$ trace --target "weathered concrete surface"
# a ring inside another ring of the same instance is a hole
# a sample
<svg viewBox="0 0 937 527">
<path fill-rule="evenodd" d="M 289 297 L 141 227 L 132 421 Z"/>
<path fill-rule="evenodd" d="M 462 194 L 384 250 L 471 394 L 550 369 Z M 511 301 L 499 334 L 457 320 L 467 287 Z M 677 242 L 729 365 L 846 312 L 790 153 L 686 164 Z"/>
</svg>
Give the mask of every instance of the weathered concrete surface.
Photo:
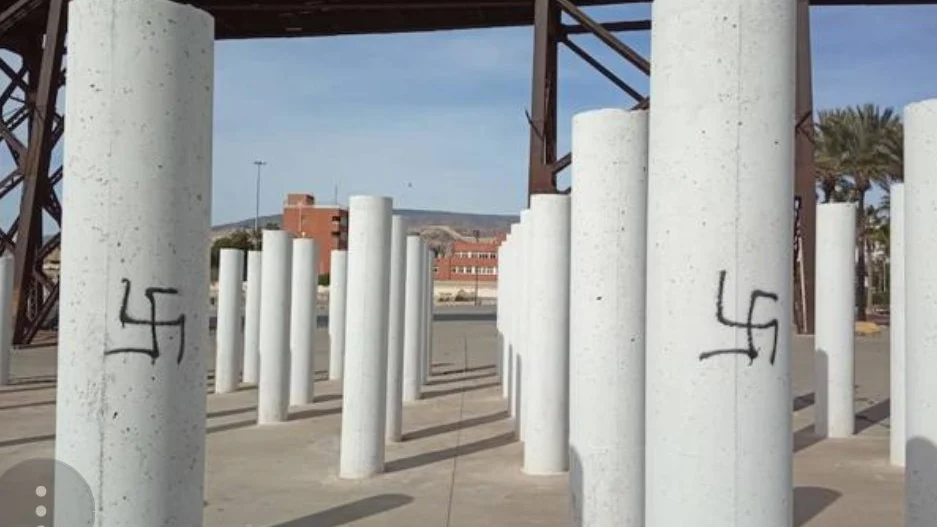
<svg viewBox="0 0 937 527">
<path fill-rule="evenodd" d="M 243 388 L 234 394 L 208 395 L 208 420 L 205 525 L 209 527 L 250 526 L 254 527 L 407 526 L 456 527 L 521 526 L 562 527 L 569 525 L 565 477 L 529 477 L 521 474 L 521 445 L 515 441 L 495 374 L 497 343 L 494 321 L 477 309 L 439 309 L 435 334 L 437 358 L 426 399 L 404 406 L 404 442 L 387 445 L 387 473 L 365 481 L 342 481 L 337 478 L 339 415 L 338 381 L 320 381 L 328 364 L 326 329 L 317 331 L 317 391 L 315 404 L 291 408 L 289 422 L 258 428 L 255 424 L 256 390 Z M 877 527 L 902 524 L 902 472 L 888 463 L 888 334 L 856 339 L 857 436 L 840 440 L 821 440 L 813 435 L 812 341 L 795 337 L 793 363 L 795 471 L 795 527 Z M 52 455 L 54 424 L 54 350 L 14 351 L 12 386 L 0 389 L 0 472 L 25 459 Z"/>
</svg>

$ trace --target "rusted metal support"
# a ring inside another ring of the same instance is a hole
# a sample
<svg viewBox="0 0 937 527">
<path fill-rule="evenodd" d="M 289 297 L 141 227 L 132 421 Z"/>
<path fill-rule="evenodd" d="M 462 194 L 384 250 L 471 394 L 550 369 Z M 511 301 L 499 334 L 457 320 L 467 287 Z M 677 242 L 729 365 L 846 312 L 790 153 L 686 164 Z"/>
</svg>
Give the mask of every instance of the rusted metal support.
<svg viewBox="0 0 937 527">
<path fill-rule="evenodd" d="M 528 195 L 540 193 L 555 193 L 557 189 L 552 167 L 556 159 L 557 117 L 557 78 L 558 46 L 560 27 L 560 12 L 554 0 L 535 0 L 534 27 L 534 46 L 530 127 L 530 138 Z"/>
<path fill-rule="evenodd" d="M 0 15 L 0 38 L 20 21 L 25 18 L 34 10 L 38 7 L 44 4 L 47 0 L 19 0 L 4 10 Z"/>
<path fill-rule="evenodd" d="M 13 299 L 15 310 L 14 343 L 25 343 L 35 334 L 43 320 L 39 316 L 50 311 L 51 296 L 43 300 L 42 293 L 37 286 L 36 273 L 41 271 L 41 262 L 36 259 L 42 240 L 42 211 L 51 189 L 48 179 L 49 166 L 55 135 L 53 129 L 56 115 L 55 100 L 60 82 L 66 24 L 66 0 L 49 0 L 48 15 L 35 95 L 31 97 L 32 107 L 28 147 L 24 165 L 24 185 L 20 204 L 19 225 L 16 244 Z M 30 78 L 35 78 L 36 70 L 32 70 Z M 25 62 L 34 57 L 23 57 Z"/>
<path fill-rule="evenodd" d="M 614 33 L 615 32 L 642 31 L 651 29 L 651 20 L 637 20 L 633 21 L 610 22 L 598 24 L 607 31 Z M 562 28 L 565 35 L 588 33 L 593 32 L 588 28 L 581 25 L 563 25 Z"/>
<path fill-rule="evenodd" d="M 571 164 L 572 160 L 572 156 L 571 152 L 566 154 L 554 163 L 552 169 L 554 176 L 565 169 Z"/>
<path fill-rule="evenodd" d="M 582 26 L 592 33 L 613 50 L 645 74 L 650 74 L 650 62 L 633 49 L 622 42 L 610 32 L 580 9 L 569 0 L 555 0 L 559 6 Z"/>
<path fill-rule="evenodd" d="M 565 46 L 627 94 L 637 101 L 642 101 L 644 96 L 621 79 L 610 70 L 589 54 L 582 48 L 568 38 L 563 37 L 562 42 Z"/>
<path fill-rule="evenodd" d="M 797 246 L 801 262 L 794 262 L 794 274 L 795 321 L 799 332 L 812 334 L 814 330 L 815 244 L 816 234 L 816 190 L 814 156 L 814 135 L 809 7 L 808 0 L 798 0 L 797 40 L 796 55 L 797 64 L 796 79 L 796 97 L 795 108 L 797 119 L 795 131 L 795 195 L 800 201 L 799 219 L 800 233 L 800 242 Z"/>
</svg>

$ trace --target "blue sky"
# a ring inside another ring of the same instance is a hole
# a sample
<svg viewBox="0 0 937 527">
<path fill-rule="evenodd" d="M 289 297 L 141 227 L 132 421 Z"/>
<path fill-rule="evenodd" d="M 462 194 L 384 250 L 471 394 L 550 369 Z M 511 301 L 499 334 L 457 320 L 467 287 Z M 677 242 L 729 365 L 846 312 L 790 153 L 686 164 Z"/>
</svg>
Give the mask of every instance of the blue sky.
<svg viewBox="0 0 937 527">
<path fill-rule="evenodd" d="M 286 192 L 312 192 L 322 201 L 331 201 L 336 184 L 340 203 L 356 192 L 391 195 L 399 207 L 494 213 L 516 212 L 525 201 L 528 129 L 523 111 L 529 107 L 531 28 L 518 28 L 423 34 L 252 41 L 219 43 L 216 49 L 216 111 L 213 217 L 217 223 L 253 215 L 254 158 L 269 161 L 262 176 L 261 213 L 277 213 Z M 842 7 L 813 9 L 812 24 L 815 103 L 817 108 L 870 102 L 899 107 L 909 102 L 937 95 L 937 7 Z M 629 99 L 567 50 L 562 50 L 560 66 L 560 152 L 568 150 L 570 117 L 578 111 L 600 107 L 629 105 Z M 642 91 L 647 89 L 646 79 L 590 36 L 580 36 L 576 40 Z M 591 13 L 602 20 L 648 18 L 648 6 L 591 9 Z M 619 35 L 646 56 L 649 52 L 648 32 Z"/>
<path fill-rule="evenodd" d="M 331 201 L 337 184 L 339 201 L 346 204 L 348 195 L 361 193 L 390 195 L 398 207 L 490 213 L 515 213 L 525 202 L 528 132 L 524 111 L 529 106 L 532 29 L 515 28 L 417 34 L 219 42 L 216 48 L 213 220 L 215 224 L 253 217 L 255 159 L 267 160 L 262 179 L 261 214 L 278 213 L 287 192 L 313 193 L 322 201 Z M 815 104 L 817 108 L 872 102 L 899 108 L 909 102 L 937 96 L 937 7 L 814 7 L 812 21 Z M 602 107 L 631 105 L 631 101 L 600 75 L 566 50 L 560 49 L 560 154 L 568 150 L 570 117 L 576 112 Z M 583 35 L 576 41 L 644 93 L 648 80 L 590 36 Z M 589 9 L 600 20 L 648 19 L 648 5 Z M 649 56 L 649 32 L 620 34 L 624 41 Z M 0 215 L 6 225 L 15 213 L 8 198 Z"/>
</svg>

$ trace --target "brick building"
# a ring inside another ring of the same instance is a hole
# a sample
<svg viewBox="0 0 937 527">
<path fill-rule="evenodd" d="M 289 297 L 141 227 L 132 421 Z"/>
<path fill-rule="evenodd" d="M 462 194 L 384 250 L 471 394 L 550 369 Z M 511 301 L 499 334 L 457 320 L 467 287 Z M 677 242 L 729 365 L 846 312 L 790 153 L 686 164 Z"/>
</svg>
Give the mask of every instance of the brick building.
<svg viewBox="0 0 937 527">
<path fill-rule="evenodd" d="M 434 273 L 434 279 L 442 281 L 473 281 L 477 278 L 479 282 L 497 282 L 498 248 L 505 238 L 505 234 L 500 234 L 493 239 L 474 242 L 457 241 L 452 244 L 447 254 L 437 256 L 435 260 Z"/>
<path fill-rule="evenodd" d="M 315 239 L 319 250 L 319 274 L 327 274 L 330 270 L 330 255 L 332 250 L 347 250 L 348 211 L 336 205 L 317 205 L 313 196 L 305 194 L 288 194 L 284 205 L 281 229 L 291 232 L 295 237 Z"/>
</svg>

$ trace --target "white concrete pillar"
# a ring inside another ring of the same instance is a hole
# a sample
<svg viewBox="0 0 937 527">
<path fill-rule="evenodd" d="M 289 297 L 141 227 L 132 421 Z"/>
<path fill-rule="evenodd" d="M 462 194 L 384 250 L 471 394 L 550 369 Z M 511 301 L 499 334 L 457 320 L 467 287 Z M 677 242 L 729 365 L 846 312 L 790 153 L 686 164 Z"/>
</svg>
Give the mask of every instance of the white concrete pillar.
<svg viewBox="0 0 937 527">
<path fill-rule="evenodd" d="M 937 411 L 937 385 L 934 381 L 934 373 L 937 369 L 937 297 L 937 276 L 932 268 L 937 252 L 937 237 L 933 234 L 937 221 L 937 114 L 937 98 L 906 106 L 904 114 L 905 220 L 905 264 L 906 414 L 905 527 L 931 527 L 937 518 Z"/>
<path fill-rule="evenodd" d="M 509 293 L 511 297 L 511 308 L 509 325 L 511 338 L 511 346 L 509 360 L 509 397 L 508 404 L 510 417 L 516 418 L 519 404 L 518 393 L 519 380 L 518 371 L 518 357 L 522 337 L 520 321 L 521 299 L 521 289 L 520 285 L 522 274 L 519 269 L 518 262 L 522 256 L 522 235 L 519 222 L 511 225 L 509 233 L 511 240 L 510 266 L 509 275 L 511 279 Z M 514 429 L 518 429 L 517 422 Z"/>
<path fill-rule="evenodd" d="M 346 344 L 339 477 L 349 479 L 365 478 L 383 471 L 386 401 L 389 283 L 389 268 L 391 241 L 391 214 L 392 206 L 390 198 L 369 196 L 352 196 L 349 201 L 348 272 L 346 327 Z"/>
<path fill-rule="evenodd" d="M 519 214 L 523 226 L 524 248 L 519 265 L 521 280 L 521 308 L 520 319 L 522 336 L 521 347 L 516 361 L 518 382 L 517 423 L 519 440 L 524 441 L 526 436 L 527 418 L 527 406 L 529 402 L 529 372 L 535 365 L 535 349 L 531 347 L 531 333 L 538 330 L 539 325 L 531 326 L 529 314 L 532 294 L 531 274 L 535 265 L 532 259 L 533 231 L 534 214 L 532 209 L 525 209 Z"/>
<path fill-rule="evenodd" d="M 259 381 L 259 343 L 262 261 L 262 251 L 249 251 L 247 258 L 247 282 L 245 298 L 244 333 L 243 382 L 255 384 Z"/>
<path fill-rule="evenodd" d="M 511 341 L 509 323 L 511 310 L 509 288 L 510 273 L 509 269 L 510 247 L 510 238 L 508 235 L 498 249 L 497 284 L 497 316 L 499 327 L 501 351 L 498 364 L 498 372 L 502 390 L 502 398 L 509 399 L 510 395 L 510 381 Z"/>
<path fill-rule="evenodd" d="M 9 384 L 11 376 L 11 361 L 14 311 L 12 300 L 14 261 L 11 255 L 0 257 L 0 387 Z"/>
<path fill-rule="evenodd" d="M 432 249 L 427 246 L 425 254 L 424 274 L 426 299 L 424 304 L 425 320 L 424 326 L 425 332 L 422 378 L 424 384 L 428 382 L 432 371 L 433 349 L 434 293 L 434 284 L 433 269 L 434 261 Z"/>
<path fill-rule="evenodd" d="M 854 434 L 854 355 L 855 307 L 856 209 L 854 203 L 826 203 L 817 205 L 815 344 L 815 433 L 823 437 L 844 438 Z"/>
<path fill-rule="evenodd" d="M 423 329 L 422 306 L 424 302 L 424 296 L 423 292 L 425 283 L 422 278 L 424 261 L 422 257 L 424 243 L 419 235 L 409 235 L 406 241 L 405 297 L 404 318 L 404 336 L 402 398 L 403 402 L 413 402 L 420 398 L 422 384 L 420 374 L 422 361 L 421 354 Z"/>
<path fill-rule="evenodd" d="M 169 525 L 202 526 L 204 501 L 206 355 L 212 349 L 209 328 L 209 252 L 212 138 L 214 19 L 189 5 L 159 0 L 84 0 L 69 4 L 67 65 L 70 86 L 66 93 L 64 165 L 69 181 L 64 190 L 57 391 L 55 459 L 75 469 L 89 486 L 94 502 L 94 526 L 163 527 Z M 58 488 L 55 526 L 84 525 L 89 510 L 69 510 L 68 489 Z"/>
<path fill-rule="evenodd" d="M 338 380 L 342 378 L 343 372 L 345 342 L 347 279 L 347 252 L 343 250 L 333 250 L 331 254 L 329 296 L 329 311 L 328 326 L 330 343 L 329 380 Z"/>
<path fill-rule="evenodd" d="M 572 150 L 576 161 L 572 168 L 571 239 L 570 302 L 570 490 L 572 494 L 574 526 L 644 527 L 644 453 L 646 212 L 648 137 L 647 112 L 607 109 L 577 114 L 573 119 Z"/>
<path fill-rule="evenodd" d="M 566 471 L 568 467 L 569 407 L 569 395 L 570 233 L 570 196 L 560 194 L 538 194 L 531 197 L 531 210 L 533 211 L 531 257 L 534 262 L 530 284 L 535 294 L 531 296 L 528 313 L 530 327 L 537 329 L 530 332 L 529 348 L 532 359 L 528 377 L 527 425 L 523 469 L 525 473 L 533 475 L 548 475 Z"/>
<path fill-rule="evenodd" d="M 524 411 L 523 413 L 524 395 L 523 387 L 524 379 L 524 372 L 523 357 L 527 347 L 528 333 L 527 329 L 528 289 L 528 274 L 527 270 L 529 243 L 530 219 L 530 209 L 525 209 L 520 212 L 517 225 L 518 243 L 518 249 L 515 260 L 516 290 L 517 308 L 515 312 L 515 323 L 516 343 L 513 355 L 512 366 L 512 390 L 513 394 L 512 415 L 515 419 L 515 427 L 518 439 L 523 440 Z"/>
<path fill-rule="evenodd" d="M 646 527 L 790 527 L 792 520 L 792 458 L 790 360 L 793 216 L 793 146 L 796 3 L 767 0 L 666 0 L 652 5 L 651 49 L 654 53 L 649 93 L 654 105 L 649 117 L 648 230 L 646 337 Z"/>
<path fill-rule="evenodd" d="M 245 253 L 238 249 L 221 249 L 219 256 L 219 270 L 216 320 L 216 345 L 215 394 L 231 393 L 237 390 L 240 366 L 242 338 L 241 331 L 243 261 Z"/>
<path fill-rule="evenodd" d="M 258 424 L 276 423 L 285 421 L 288 415 L 290 374 L 291 272 L 293 241 L 290 232 L 275 230 L 264 230 L 263 235 L 261 300 L 260 335 L 260 375 L 258 389 Z"/>
<path fill-rule="evenodd" d="M 388 317 L 387 382 L 385 439 L 389 441 L 400 441 L 402 437 L 402 401 L 403 379 L 405 302 L 407 255 L 407 219 L 395 214 L 392 218 L 390 255 L 389 266 L 390 277 Z"/>
<path fill-rule="evenodd" d="M 314 399 L 314 374 L 315 334 L 317 326 L 318 268 L 319 264 L 318 249 L 315 240 L 299 238 L 293 241 L 291 292 L 290 338 L 290 405 L 303 405 L 312 403 Z"/>
<path fill-rule="evenodd" d="M 890 251 L 889 255 L 890 265 L 889 273 L 890 311 L 889 333 L 890 339 L 890 461 L 892 465 L 905 467 L 906 417 L 905 324 L 905 247 L 904 243 L 905 231 L 904 223 L 905 209 L 904 183 L 893 183 L 890 189 L 890 228 L 889 241 Z"/>
</svg>

